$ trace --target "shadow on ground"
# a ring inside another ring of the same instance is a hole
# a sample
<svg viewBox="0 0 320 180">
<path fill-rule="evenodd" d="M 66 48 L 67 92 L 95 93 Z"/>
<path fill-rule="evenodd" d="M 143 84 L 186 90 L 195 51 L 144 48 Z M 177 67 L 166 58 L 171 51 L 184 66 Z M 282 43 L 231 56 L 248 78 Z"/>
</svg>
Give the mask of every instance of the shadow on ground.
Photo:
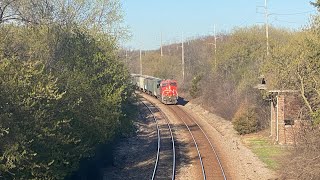
<svg viewBox="0 0 320 180">
<path fill-rule="evenodd" d="M 182 97 L 179 96 L 178 99 L 178 103 L 176 104 L 184 106 L 190 101 L 188 101 Z"/>
<path fill-rule="evenodd" d="M 132 137 L 121 139 L 113 145 L 113 148 L 102 148 L 98 151 L 97 156 L 89 160 L 84 160 L 76 174 L 66 180 L 73 180 L 77 179 L 84 180 L 89 180 L 130 179 L 151 179 L 155 163 L 157 148 L 157 140 L 156 125 L 151 117 L 147 115 L 144 106 L 140 105 L 141 112 L 135 123 L 137 127 L 136 135 Z M 189 163 L 193 160 L 187 156 L 188 152 L 188 147 L 186 143 L 175 141 L 176 147 L 176 172 L 178 172 L 180 168 Z M 166 167 L 161 169 L 161 178 L 167 179 L 171 179 L 172 171 L 172 162 Z M 184 128 L 182 127 L 172 127 L 175 129 Z"/>
</svg>

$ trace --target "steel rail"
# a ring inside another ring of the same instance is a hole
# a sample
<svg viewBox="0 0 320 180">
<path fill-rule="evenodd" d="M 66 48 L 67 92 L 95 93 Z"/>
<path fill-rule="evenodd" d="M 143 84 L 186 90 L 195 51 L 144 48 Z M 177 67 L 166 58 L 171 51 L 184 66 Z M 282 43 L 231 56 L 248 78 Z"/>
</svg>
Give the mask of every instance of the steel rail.
<svg viewBox="0 0 320 180">
<path fill-rule="evenodd" d="M 149 106 L 147 106 L 144 102 L 140 100 L 147 108 L 151 113 L 153 116 L 153 118 L 156 123 L 157 127 L 158 141 L 158 145 L 156 161 L 154 167 L 152 177 L 151 179 L 154 180 L 154 178 L 155 178 L 158 166 L 160 153 L 161 148 L 160 143 L 161 145 L 161 140 L 159 124 L 157 119 L 152 111 Z M 162 112 L 163 117 L 166 119 L 167 125 L 169 129 L 172 143 L 173 155 L 173 167 L 172 180 L 176 179 L 175 178 L 175 147 L 173 135 L 171 127 L 167 118 L 160 109 L 153 104 L 154 103 L 148 102 L 150 103 L 157 109 L 158 109 L 161 114 Z"/>
<path fill-rule="evenodd" d="M 197 125 L 205 136 L 211 147 L 211 148 L 215 155 L 217 160 L 220 167 L 220 169 L 223 175 L 224 179 L 225 180 L 227 179 L 223 168 L 222 165 L 222 164 L 218 155 L 214 147 L 209 139 L 207 135 L 199 124 L 195 121 L 193 117 L 187 113 L 181 108 L 177 106 L 180 110 L 182 110 L 196 125 L 197 123 Z"/>
<path fill-rule="evenodd" d="M 201 166 L 203 177 L 204 180 L 206 180 L 206 175 L 203 162 L 202 159 L 200 151 L 198 147 L 198 145 L 189 127 L 186 123 L 181 116 L 180 116 L 171 108 L 170 108 L 181 120 L 184 123 L 188 130 L 192 138 L 195 145 L 196 149 L 197 150 L 199 159 Z"/>
<path fill-rule="evenodd" d="M 175 171 L 176 161 L 175 146 L 174 138 L 171 126 L 170 127 L 170 123 L 168 119 L 168 118 L 161 109 L 151 102 L 149 102 L 155 106 L 166 120 L 166 123 L 169 129 L 171 137 L 172 144 L 173 158 L 173 163 L 172 167 L 173 171 L 172 176 L 172 180 L 176 179 L 175 178 Z"/>
</svg>

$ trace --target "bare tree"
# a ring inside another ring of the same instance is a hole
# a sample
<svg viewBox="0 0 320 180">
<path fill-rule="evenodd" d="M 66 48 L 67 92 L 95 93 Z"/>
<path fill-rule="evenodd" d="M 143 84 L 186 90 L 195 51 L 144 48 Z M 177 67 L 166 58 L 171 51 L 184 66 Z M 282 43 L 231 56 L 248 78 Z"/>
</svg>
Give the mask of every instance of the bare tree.
<svg viewBox="0 0 320 180">
<path fill-rule="evenodd" d="M 76 24 L 95 31 L 98 32 L 112 34 L 115 38 L 122 37 L 127 34 L 126 27 L 122 26 L 123 22 L 123 18 L 121 8 L 121 4 L 119 0 L 94 0 L 90 1 L 84 0 L 2 0 L 0 3 L 0 25 L 4 23 L 29 24 L 29 23 L 36 24 L 57 24 L 61 26 L 72 26 Z"/>
<path fill-rule="evenodd" d="M 51 1 L 45 0 L 3 0 L 0 4 L 0 24 L 8 22 L 23 23 L 31 23 L 38 24 L 46 22 L 51 19 L 53 12 L 53 5 Z"/>
</svg>

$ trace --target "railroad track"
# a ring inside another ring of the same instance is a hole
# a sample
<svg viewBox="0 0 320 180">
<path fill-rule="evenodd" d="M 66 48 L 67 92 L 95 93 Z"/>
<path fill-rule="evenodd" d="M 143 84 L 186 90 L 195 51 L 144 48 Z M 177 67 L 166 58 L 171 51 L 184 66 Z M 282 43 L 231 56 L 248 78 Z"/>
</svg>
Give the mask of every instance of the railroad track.
<svg viewBox="0 0 320 180">
<path fill-rule="evenodd" d="M 156 123 L 158 140 L 157 141 L 157 153 L 153 171 L 151 179 L 153 180 L 156 179 L 167 179 L 171 178 L 173 180 L 175 179 L 176 156 L 175 153 L 175 143 L 174 139 L 173 132 L 168 119 L 164 113 L 157 107 L 153 104 L 151 102 L 140 99 L 140 101 L 148 110 L 151 113 L 152 117 Z"/>
<path fill-rule="evenodd" d="M 222 179 L 226 180 L 227 178 L 225 174 L 224 170 L 218 155 L 213 145 L 207 135 L 203 130 L 199 124 L 194 120 L 192 116 L 191 116 L 182 109 L 177 106 L 167 106 L 185 125 L 189 132 L 192 138 L 198 153 L 198 156 L 200 161 L 203 178 L 204 180 L 209 179 Z"/>
</svg>

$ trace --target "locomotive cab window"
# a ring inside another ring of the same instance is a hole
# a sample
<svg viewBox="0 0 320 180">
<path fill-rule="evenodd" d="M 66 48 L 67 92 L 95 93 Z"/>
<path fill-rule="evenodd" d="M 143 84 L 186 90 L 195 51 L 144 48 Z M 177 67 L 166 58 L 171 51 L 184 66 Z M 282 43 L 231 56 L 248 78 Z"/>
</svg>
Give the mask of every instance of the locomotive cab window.
<svg viewBox="0 0 320 180">
<path fill-rule="evenodd" d="M 164 83 L 160 86 L 165 87 L 169 84 L 165 83 Z"/>
<path fill-rule="evenodd" d="M 177 86 L 177 83 L 176 82 L 172 82 L 171 81 L 170 86 Z"/>
</svg>

